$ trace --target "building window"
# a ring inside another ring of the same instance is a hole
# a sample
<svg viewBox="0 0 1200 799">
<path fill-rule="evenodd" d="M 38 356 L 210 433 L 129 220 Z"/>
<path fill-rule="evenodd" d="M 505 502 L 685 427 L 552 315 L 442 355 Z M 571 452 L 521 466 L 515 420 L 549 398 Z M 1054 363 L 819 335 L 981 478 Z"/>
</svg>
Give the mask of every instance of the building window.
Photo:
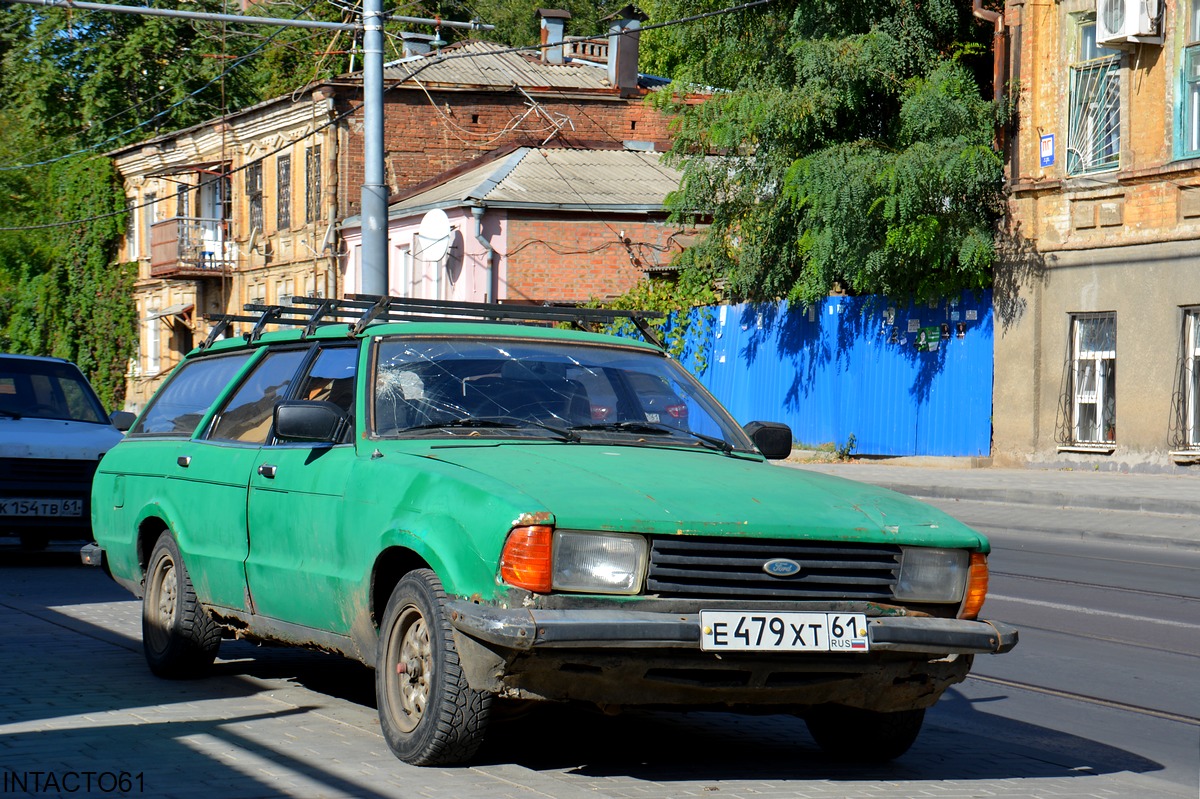
<svg viewBox="0 0 1200 799">
<path fill-rule="evenodd" d="M 305 223 L 309 224 L 320 219 L 321 211 L 320 205 L 321 191 L 321 148 L 319 144 L 306 148 L 305 154 Z"/>
<path fill-rule="evenodd" d="M 264 219 L 263 202 L 263 178 L 261 161 L 248 166 L 245 173 L 246 192 L 248 201 L 250 220 L 252 230 L 257 230 L 261 235 L 264 230 L 263 223 Z"/>
<path fill-rule="evenodd" d="M 190 205 L 190 186 L 186 184 L 180 184 L 177 189 L 176 198 L 176 212 L 175 216 L 178 218 L 187 218 L 191 216 Z"/>
<path fill-rule="evenodd" d="M 1071 355 L 1068 365 L 1068 381 L 1069 441 L 1064 443 L 1079 444 L 1110 444 L 1116 441 L 1116 317 L 1115 312 L 1073 315 L 1071 322 Z"/>
<path fill-rule="evenodd" d="M 144 247 L 145 256 L 150 258 L 152 247 L 152 236 L 151 232 L 155 219 L 157 200 L 157 194 L 152 192 L 144 195 L 143 199 L 142 218 L 143 225 L 141 233 L 142 246 Z"/>
<path fill-rule="evenodd" d="M 126 204 L 127 213 L 126 222 L 126 259 L 130 262 L 134 262 L 138 260 L 139 253 L 138 248 L 139 244 L 137 232 L 138 230 L 138 213 L 135 201 L 131 199 L 127 199 Z"/>
<path fill-rule="evenodd" d="M 161 368 L 160 355 L 160 329 L 161 323 L 159 319 L 157 303 L 150 303 L 147 308 L 146 329 L 146 372 L 149 376 L 158 374 Z"/>
<path fill-rule="evenodd" d="M 1120 144 L 1120 87 L 1119 54 L 1109 55 L 1096 44 L 1094 19 L 1080 25 L 1077 51 L 1078 59 L 1070 66 L 1069 109 L 1067 140 L 1067 175 L 1079 175 L 1114 170 L 1119 166 Z"/>
<path fill-rule="evenodd" d="M 1183 366 L 1184 405 L 1183 409 L 1185 417 L 1185 437 L 1183 443 L 1187 449 L 1200 449 L 1200 308 L 1192 308 L 1185 311 Z"/>
<path fill-rule="evenodd" d="M 294 280 L 291 278 L 284 278 L 275 280 L 275 296 L 274 303 L 280 305 L 291 305 L 294 294 Z"/>
<path fill-rule="evenodd" d="M 1186 44 L 1182 59 L 1183 71 L 1182 111 L 1184 116 L 1181 134 L 1183 155 L 1192 157 L 1200 155 L 1200 2 L 1193 2 L 1188 10 L 1188 23 L 1186 33 Z"/>
<path fill-rule="evenodd" d="M 283 231 L 291 228 L 291 160 L 290 155 L 280 155 L 276 161 L 277 195 L 276 207 L 277 217 L 276 222 L 277 230 Z"/>
</svg>

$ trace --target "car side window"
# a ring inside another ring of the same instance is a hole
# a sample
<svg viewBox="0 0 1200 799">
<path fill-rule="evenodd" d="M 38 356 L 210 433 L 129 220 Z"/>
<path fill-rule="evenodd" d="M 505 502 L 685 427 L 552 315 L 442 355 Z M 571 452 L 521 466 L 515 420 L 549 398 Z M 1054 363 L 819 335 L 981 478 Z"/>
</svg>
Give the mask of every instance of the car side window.
<svg viewBox="0 0 1200 799">
<path fill-rule="evenodd" d="M 285 399 L 296 373 L 308 354 L 307 348 L 269 352 L 219 412 L 208 438 L 214 440 L 259 444 L 265 443 L 270 432 L 274 407 L 280 400 Z"/>
<path fill-rule="evenodd" d="M 217 397 L 251 356 L 253 352 L 243 352 L 230 355 L 195 359 L 184 363 L 155 396 L 134 427 L 127 433 L 127 437 L 154 436 L 191 435 Z"/>
<path fill-rule="evenodd" d="M 307 375 L 301 382 L 296 398 L 304 400 L 321 400 L 331 402 L 339 406 L 349 416 L 354 413 L 355 377 L 358 355 L 358 349 L 352 346 L 322 347 Z"/>
</svg>

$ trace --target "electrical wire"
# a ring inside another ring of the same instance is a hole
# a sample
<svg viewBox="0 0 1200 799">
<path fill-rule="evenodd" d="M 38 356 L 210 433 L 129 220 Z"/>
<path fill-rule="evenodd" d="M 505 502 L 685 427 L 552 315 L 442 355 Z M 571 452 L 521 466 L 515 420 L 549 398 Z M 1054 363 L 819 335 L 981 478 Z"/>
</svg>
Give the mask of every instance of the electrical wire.
<svg viewBox="0 0 1200 799">
<path fill-rule="evenodd" d="M 222 80 L 230 73 L 244 64 L 286 30 L 281 27 L 249 52 L 233 61 L 227 68 L 206 83 L 184 97 L 143 121 L 134 126 L 81 149 L 49 159 L 25 164 L 0 166 L 0 172 L 31 168 L 50 165 L 76 156 L 97 150 L 105 145 L 131 134 L 168 114 L 175 109 L 192 100 L 202 92 Z M 314 0 L 300 13 L 307 13 L 320 0 Z M 121 112 L 117 116 L 135 109 L 148 101 Z"/>
<path fill-rule="evenodd" d="M 384 87 L 384 93 L 393 89 L 412 79 L 429 67 L 446 61 L 516 52 L 540 51 L 550 45 L 534 45 L 493 50 L 486 54 L 470 53 L 440 53 L 391 83 L 391 86 Z M 20 232 L 52 229 L 114 217 L 153 204 L 149 202 L 128 206 L 123 210 L 67 221 L 37 225 L 0 227 L 0 232 Z M 720 10 L 643 27 L 641 30 L 660 28 L 687 23 L 714 16 L 733 13 L 753 7 L 765 5 L 774 0 L 753 0 L 755 1 Z M 281 146 L 222 174 L 213 180 L 225 179 L 239 173 L 292 146 L 296 142 L 289 142 Z M 329 127 L 338 123 L 361 110 L 365 103 L 360 103 L 334 116 L 295 141 L 300 141 L 313 136 Z M 239 63 L 265 45 L 282 31 L 282 29 L 266 40 L 261 46 L 237 61 Z M 0 167 L 0 171 L 17 167 Z M 587 38 L 608 38 L 606 35 Z M 82 150 L 71 155 L 79 154 L 88 150 Z M 616 231 L 609 224 L 610 230 Z M 25 167 L 42 165 L 34 164 Z M 613 136 L 614 141 L 620 141 Z M 314 0 L 314 4 L 320 0 Z"/>
</svg>

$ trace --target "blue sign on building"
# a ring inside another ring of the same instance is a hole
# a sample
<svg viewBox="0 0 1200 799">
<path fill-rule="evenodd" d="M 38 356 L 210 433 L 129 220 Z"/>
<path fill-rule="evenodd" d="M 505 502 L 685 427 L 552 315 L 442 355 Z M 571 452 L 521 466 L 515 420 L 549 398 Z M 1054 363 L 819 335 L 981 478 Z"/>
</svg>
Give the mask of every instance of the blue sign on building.
<svg viewBox="0 0 1200 799">
<path fill-rule="evenodd" d="M 1055 161 L 1055 138 L 1054 134 L 1041 135 L 1040 142 L 1040 167 L 1048 167 L 1053 165 Z"/>
</svg>

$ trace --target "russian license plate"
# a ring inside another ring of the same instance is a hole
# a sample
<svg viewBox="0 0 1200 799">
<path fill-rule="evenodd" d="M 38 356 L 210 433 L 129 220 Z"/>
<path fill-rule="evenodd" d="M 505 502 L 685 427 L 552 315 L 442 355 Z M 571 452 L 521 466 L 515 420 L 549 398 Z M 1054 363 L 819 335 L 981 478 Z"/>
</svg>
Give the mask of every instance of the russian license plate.
<svg viewBox="0 0 1200 799">
<path fill-rule="evenodd" d="M 708 651 L 742 650 L 759 651 L 865 652 L 869 650 L 865 614 L 794 612 L 778 612 L 700 611 L 701 649 Z"/>
<path fill-rule="evenodd" d="M 80 517 L 83 512 L 83 501 L 76 499 L 46 499 L 24 498 L 0 498 L 0 516 L 21 517 Z"/>
</svg>

